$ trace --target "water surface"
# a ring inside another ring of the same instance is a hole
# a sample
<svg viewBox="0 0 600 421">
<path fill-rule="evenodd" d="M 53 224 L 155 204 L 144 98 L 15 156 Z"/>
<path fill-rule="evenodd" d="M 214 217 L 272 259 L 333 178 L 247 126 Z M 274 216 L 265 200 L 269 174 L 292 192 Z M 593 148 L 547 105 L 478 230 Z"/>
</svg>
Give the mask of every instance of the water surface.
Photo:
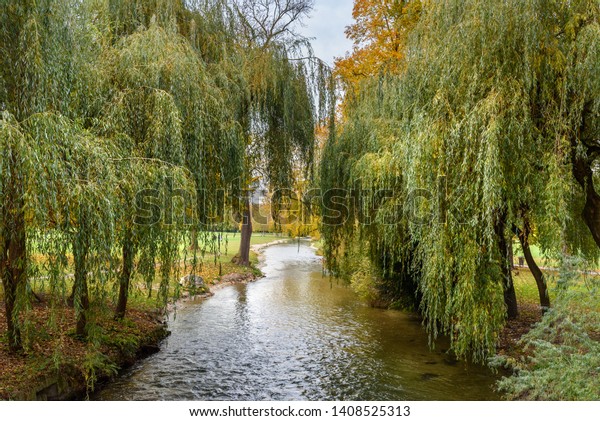
<svg viewBox="0 0 600 421">
<path fill-rule="evenodd" d="M 165 342 L 159 353 L 141 362 L 119 379 L 98 393 L 96 399 L 111 400 L 376 400 L 495 400 L 499 398 L 492 389 L 495 378 L 488 369 L 456 362 L 444 352 L 448 343 L 438 342 L 435 352 L 429 349 L 427 337 L 418 319 L 411 314 L 370 308 L 343 284 L 322 276 L 322 264 L 309 243 L 271 246 L 264 251 L 262 269 L 266 277 L 255 283 L 231 286 L 220 290 L 210 299 L 180 306 L 174 319 L 168 323 L 172 334 Z"/>
</svg>

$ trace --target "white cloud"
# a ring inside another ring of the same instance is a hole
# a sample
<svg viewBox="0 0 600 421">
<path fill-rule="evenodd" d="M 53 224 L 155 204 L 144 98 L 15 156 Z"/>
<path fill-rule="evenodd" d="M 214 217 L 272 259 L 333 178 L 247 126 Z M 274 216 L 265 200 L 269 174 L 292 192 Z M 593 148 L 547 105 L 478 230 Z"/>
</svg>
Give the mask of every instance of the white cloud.
<svg viewBox="0 0 600 421">
<path fill-rule="evenodd" d="M 346 52 L 352 50 L 352 42 L 347 39 L 345 35 L 345 28 L 353 22 L 352 18 L 353 0 L 315 0 L 314 8 L 309 18 L 305 20 L 304 27 L 299 28 L 299 32 L 310 38 L 314 38 L 311 42 L 315 55 L 332 66 L 335 57 L 344 56 Z"/>
</svg>

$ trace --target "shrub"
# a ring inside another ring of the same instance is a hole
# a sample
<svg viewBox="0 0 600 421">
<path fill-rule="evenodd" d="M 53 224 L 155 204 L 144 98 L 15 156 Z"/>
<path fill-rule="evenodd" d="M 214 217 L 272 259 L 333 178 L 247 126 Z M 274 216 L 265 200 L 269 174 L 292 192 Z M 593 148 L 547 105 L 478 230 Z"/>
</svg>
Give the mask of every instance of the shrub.
<svg viewBox="0 0 600 421">
<path fill-rule="evenodd" d="M 497 367 L 501 365 L 514 369 L 514 375 L 500 380 L 498 386 L 508 399 L 538 400 L 600 400 L 600 342 L 595 338 L 600 321 L 600 298 L 598 281 L 581 278 L 581 273 L 574 277 L 572 271 L 562 271 L 555 305 L 533 329 L 521 339 L 526 355 L 519 358 L 495 357 L 491 365 Z"/>
</svg>

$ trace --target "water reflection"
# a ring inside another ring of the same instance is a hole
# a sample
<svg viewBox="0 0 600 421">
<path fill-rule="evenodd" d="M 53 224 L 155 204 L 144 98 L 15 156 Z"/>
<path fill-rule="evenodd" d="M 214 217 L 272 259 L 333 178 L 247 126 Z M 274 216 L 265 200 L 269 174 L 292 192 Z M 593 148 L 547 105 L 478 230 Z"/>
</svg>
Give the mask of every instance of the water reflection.
<svg viewBox="0 0 600 421">
<path fill-rule="evenodd" d="M 418 320 L 413 316 L 402 313 L 369 308 L 345 286 L 322 276 L 320 260 L 308 244 L 276 245 L 265 250 L 263 270 L 267 277 L 255 283 L 228 287 L 217 292 L 213 298 L 202 302 L 185 305 L 169 324 L 173 333 L 160 352 L 137 366 L 120 379 L 99 393 L 97 399 L 122 400 L 456 400 L 498 399 L 492 389 L 494 378 L 487 369 L 475 366 L 470 367 L 452 360 L 444 353 L 446 344 L 440 342 L 436 351 L 429 351 L 426 336 Z"/>
</svg>

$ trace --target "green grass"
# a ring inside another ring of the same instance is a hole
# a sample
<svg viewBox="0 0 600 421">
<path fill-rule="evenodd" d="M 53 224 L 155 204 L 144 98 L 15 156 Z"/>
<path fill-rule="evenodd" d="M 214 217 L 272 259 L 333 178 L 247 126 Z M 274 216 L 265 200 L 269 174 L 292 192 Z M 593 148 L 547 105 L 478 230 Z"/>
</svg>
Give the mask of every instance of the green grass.
<svg viewBox="0 0 600 421">
<path fill-rule="evenodd" d="M 531 252 L 533 257 L 538 265 L 538 266 L 543 267 L 557 268 L 561 265 L 557 260 L 551 259 L 544 255 L 540 249 L 538 245 L 530 245 Z M 523 254 L 522 247 L 518 241 L 513 243 L 513 247 L 514 263 L 517 264 L 519 263 L 519 257 L 524 257 L 524 252 Z M 600 261 L 595 264 L 590 263 L 590 270 L 600 270 Z"/>
<path fill-rule="evenodd" d="M 200 244 L 201 250 L 204 245 L 207 250 L 203 260 L 214 263 L 216 258 L 216 263 L 229 263 L 238 254 L 241 240 L 241 233 L 223 233 L 221 239 L 221 247 L 216 256 L 215 256 L 211 247 L 206 245 Z M 251 240 L 251 245 L 262 245 L 288 238 L 288 237 L 280 234 L 262 233 L 253 233 Z M 253 260 L 256 261 L 256 257 L 253 253 Z M 183 243 L 182 248 L 187 247 Z"/>
<path fill-rule="evenodd" d="M 499 383 L 500 390 L 508 399 L 519 400 L 598 400 L 600 396 L 600 379 L 598 375 L 600 360 L 600 285 L 598 277 L 574 272 L 562 274 L 561 284 L 569 285 L 568 289 L 557 287 L 558 272 L 546 272 L 553 310 L 547 313 L 507 354 L 499 355 L 491 360 L 493 367 L 507 368 L 515 374 L 502 379 Z M 534 278 L 528 270 L 519 269 L 519 273 L 514 278 L 519 305 L 539 303 Z"/>
<path fill-rule="evenodd" d="M 517 297 L 519 301 L 535 302 L 539 301 L 539 295 L 536 282 L 531 272 L 527 269 L 519 268 L 517 272 L 513 272 L 513 281 L 515 286 Z M 550 299 L 553 300 L 555 294 L 554 293 L 556 283 L 551 280 L 548 280 L 549 294 L 550 292 Z"/>
<path fill-rule="evenodd" d="M 515 286 L 518 302 L 523 303 L 539 304 L 539 295 L 535 279 L 529 269 L 525 268 L 518 268 L 513 274 L 513 281 Z M 569 288 L 574 293 L 591 293 L 590 281 L 599 279 L 590 275 L 583 275 L 582 273 L 576 283 Z M 554 272 L 546 271 L 545 275 L 548 287 L 551 303 L 555 302 L 557 294 L 557 283 L 559 272 Z M 585 310 L 590 311 L 600 312 L 600 300 L 595 307 L 595 308 Z M 572 305 L 578 305 L 575 301 Z"/>
</svg>

